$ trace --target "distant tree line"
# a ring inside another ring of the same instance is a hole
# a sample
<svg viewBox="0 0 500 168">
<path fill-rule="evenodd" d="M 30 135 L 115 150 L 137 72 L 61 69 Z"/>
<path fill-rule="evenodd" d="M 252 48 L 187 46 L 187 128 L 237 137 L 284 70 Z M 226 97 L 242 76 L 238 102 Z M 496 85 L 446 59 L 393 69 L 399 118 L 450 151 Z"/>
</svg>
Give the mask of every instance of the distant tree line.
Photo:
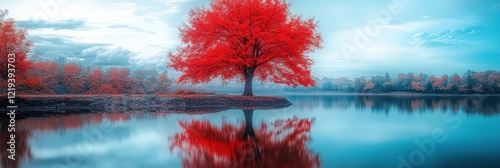
<svg viewBox="0 0 500 168">
<path fill-rule="evenodd" d="M 442 77 L 431 76 L 422 73 L 418 74 L 410 73 L 405 74 L 401 73 L 395 78 L 391 78 L 387 72 L 384 76 L 372 76 L 371 78 L 361 77 L 351 80 L 345 77 L 339 78 L 323 78 L 321 79 L 315 78 L 316 86 L 307 88 L 303 87 L 291 88 L 293 87 L 286 87 L 282 89 L 285 91 L 332 91 L 356 93 L 378 93 L 401 92 L 430 93 L 466 94 L 489 94 L 500 93 L 500 72 L 494 70 L 490 70 L 482 72 L 477 72 L 469 70 L 462 75 L 456 73 L 450 76 L 446 75 L 440 76 Z"/>
<path fill-rule="evenodd" d="M 65 58 L 61 57 L 56 62 L 40 60 L 38 51 L 34 51 L 32 56 L 29 60 L 27 56 L 34 43 L 27 39 L 27 29 L 17 28 L 14 19 L 5 17 L 8 15 L 8 10 L 0 10 L 0 84 L 2 87 L 0 93 L 7 92 L 7 85 L 10 89 L 15 88 L 16 94 L 150 94 L 154 93 L 159 94 L 163 94 L 168 92 L 172 82 L 167 76 L 166 72 L 159 73 L 155 70 L 143 70 L 131 71 L 126 68 L 110 68 L 105 71 L 99 67 L 95 68 L 88 67 L 84 68 L 76 64 L 65 64 Z"/>
<path fill-rule="evenodd" d="M 65 64 L 49 61 L 32 61 L 32 67 L 27 70 L 26 75 L 20 76 L 16 79 L 16 89 L 18 94 L 164 94 L 168 93 L 173 81 L 167 77 L 166 72 L 159 73 L 157 70 L 140 70 L 132 71 L 127 68 L 111 68 L 104 70 L 99 67 L 89 67 L 83 68 L 76 64 Z M 1 84 L 6 81 L 0 81 Z"/>
</svg>

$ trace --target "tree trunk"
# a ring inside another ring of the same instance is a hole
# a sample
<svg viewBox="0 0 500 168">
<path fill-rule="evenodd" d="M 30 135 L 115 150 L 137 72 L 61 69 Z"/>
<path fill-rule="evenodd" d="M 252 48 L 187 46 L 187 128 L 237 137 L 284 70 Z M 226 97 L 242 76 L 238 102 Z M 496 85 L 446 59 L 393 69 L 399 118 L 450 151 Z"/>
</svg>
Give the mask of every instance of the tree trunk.
<svg viewBox="0 0 500 168">
<path fill-rule="evenodd" d="M 252 119 L 253 117 L 253 111 L 255 110 L 251 110 L 245 109 L 247 110 L 243 110 L 245 118 L 245 132 L 243 136 L 243 138 L 247 139 L 249 135 L 251 138 L 255 138 L 255 133 L 253 127 L 253 123 Z"/>
<path fill-rule="evenodd" d="M 260 150 L 258 145 L 257 138 L 254 131 L 252 122 L 253 114 L 254 110 L 252 109 L 245 109 L 247 110 L 243 110 L 245 118 L 245 131 L 243 137 L 245 140 L 249 137 L 252 144 L 253 154 L 253 160 L 256 161 L 260 160 Z"/>
<path fill-rule="evenodd" d="M 253 96 L 252 84 L 254 73 L 256 68 L 254 67 L 250 67 L 252 68 L 246 68 L 248 69 L 243 72 L 245 79 L 245 86 L 243 95 L 246 96 Z"/>
</svg>

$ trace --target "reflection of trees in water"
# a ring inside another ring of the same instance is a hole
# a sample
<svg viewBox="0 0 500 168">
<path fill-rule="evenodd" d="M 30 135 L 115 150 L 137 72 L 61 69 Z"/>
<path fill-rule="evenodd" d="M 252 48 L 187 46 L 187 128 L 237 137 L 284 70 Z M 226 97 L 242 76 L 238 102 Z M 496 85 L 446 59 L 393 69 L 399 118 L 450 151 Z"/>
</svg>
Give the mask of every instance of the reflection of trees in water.
<svg viewBox="0 0 500 168">
<path fill-rule="evenodd" d="M 414 95 L 336 95 L 334 96 L 288 96 L 287 98 L 295 104 L 291 108 L 298 108 L 304 110 L 311 109 L 318 106 L 329 109 L 340 109 L 345 110 L 350 108 L 354 108 L 358 110 L 363 110 L 368 109 L 374 112 L 382 112 L 389 113 L 391 108 L 396 108 L 398 111 L 411 113 L 414 112 L 424 112 L 437 110 L 457 112 L 461 110 L 467 113 L 476 113 L 484 115 L 492 115 L 500 113 L 500 96 L 428 96 L 424 95 L 420 96 Z"/>
<path fill-rule="evenodd" d="M 74 129 L 79 129 L 86 125 L 96 125 L 103 124 L 104 120 L 112 122 L 110 123 L 128 121 L 133 117 L 140 118 L 157 118 L 161 116 L 168 115 L 168 113 L 155 113 L 131 112 L 129 113 L 100 113 L 84 115 L 62 115 L 43 118 L 28 118 L 16 121 L 16 131 L 15 135 L 16 145 L 15 143 L 16 151 L 16 160 L 14 161 L 7 158 L 9 152 L 2 146 L 0 153 L 1 158 L 0 161 L 3 168 L 16 168 L 21 166 L 22 160 L 27 158 L 31 158 L 31 151 L 28 142 L 34 131 L 41 131 L 45 132 L 50 131 L 62 131 Z M 10 134 L 7 129 L 8 129 L 9 120 L 0 120 L 0 142 L 5 143 L 10 140 Z"/>
<path fill-rule="evenodd" d="M 168 115 L 169 113 L 152 112 L 148 113 L 138 112 L 132 112 L 124 113 L 121 112 L 117 113 L 100 113 L 81 115 L 77 114 L 71 115 L 56 115 L 48 117 L 29 118 L 16 121 L 19 123 L 17 127 L 31 131 L 51 131 L 64 130 L 77 129 L 81 128 L 86 125 L 95 125 L 102 124 L 104 120 L 112 122 L 124 122 L 129 120 L 132 118 L 143 118 L 154 119 L 159 117 Z"/>
<path fill-rule="evenodd" d="M 2 144 L 2 148 L 0 152 L 0 157 L 1 157 L 0 161 L 3 168 L 16 168 L 20 167 L 20 164 L 22 160 L 27 158 L 31 159 L 32 155 L 30 149 L 28 145 L 28 140 L 31 136 L 31 133 L 29 131 L 16 128 L 15 133 L 13 134 L 15 137 L 15 160 L 12 160 L 7 157 L 11 154 L 8 150 L 10 145 L 5 143 L 11 141 L 10 137 L 11 133 L 9 132 L 8 131 L 9 120 L 0 120 L 0 141 Z"/>
<path fill-rule="evenodd" d="M 291 167 L 320 167 L 319 155 L 307 149 L 307 144 L 310 140 L 309 134 L 313 120 L 295 118 L 283 120 L 278 120 L 270 124 L 262 123 L 255 131 L 252 125 L 252 120 L 253 110 L 243 110 L 246 120 L 239 125 L 233 125 L 227 122 L 223 122 L 222 126 L 218 127 L 205 120 L 180 121 L 179 123 L 184 131 L 175 135 L 172 139 L 170 150 L 178 149 L 183 162 L 183 167 Z"/>
</svg>

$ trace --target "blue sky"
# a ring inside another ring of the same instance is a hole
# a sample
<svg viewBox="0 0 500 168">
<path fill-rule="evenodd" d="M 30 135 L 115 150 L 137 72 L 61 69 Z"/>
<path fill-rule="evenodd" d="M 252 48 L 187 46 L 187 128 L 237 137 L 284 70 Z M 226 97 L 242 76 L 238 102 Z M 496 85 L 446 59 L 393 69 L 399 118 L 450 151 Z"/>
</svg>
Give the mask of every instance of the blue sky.
<svg viewBox="0 0 500 168">
<path fill-rule="evenodd" d="M 381 75 L 388 71 L 393 77 L 401 72 L 425 73 L 438 76 L 457 72 L 461 74 L 469 69 L 477 71 L 492 69 L 500 70 L 500 21 L 500 1 L 488 0 L 469 1 L 465 0 L 388 0 L 366 1 L 357 0 L 307 1 L 294 0 L 292 7 L 292 13 L 308 17 L 313 17 L 319 21 L 319 29 L 324 39 L 323 48 L 310 55 L 315 62 L 312 69 L 313 75 L 319 77 L 351 77 Z M 192 7 L 209 4 L 209 0 L 149 0 L 145 1 L 119 0 L 102 1 L 96 0 L 81 1 L 57 0 L 31 0 L 14 2 L 0 1 L 0 8 L 9 9 L 9 16 L 19 21 L 18 26 L 28 28 L 29 38 L 34 41 L 36 51 L 46 59 L 54 59 L 60 56 L 68 57 L 69 61 L 82 64 L 164 69 L 167 62 L 166 53 L 174 50 L 180 42 L 177 27 L 186 20 L 189 11 Z"/>
</svg>

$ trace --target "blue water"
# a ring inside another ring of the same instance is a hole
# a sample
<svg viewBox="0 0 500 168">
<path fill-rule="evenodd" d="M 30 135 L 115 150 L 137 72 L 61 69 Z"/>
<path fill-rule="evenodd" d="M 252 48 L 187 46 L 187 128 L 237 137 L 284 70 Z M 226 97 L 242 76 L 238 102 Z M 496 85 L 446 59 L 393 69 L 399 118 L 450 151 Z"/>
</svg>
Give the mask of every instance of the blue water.
<svg viewBox="0 0 500 168">
<path fill-rule="evenodd" d="M 315 119 L 308 134 L 311 138 L 306 147 L 310 153 L 319 155 L 321 167 L 500 167 L 500 97 L 496 96 L 404 96 L 308 95 L 288 95 L 286 96 L 294 105 L 287 108 L 270 110 L 254 110 L 252 117 L 254 129 L 258 129 L 261 123 L 271 123 L 277 120 L 284 120 L 296 117 L 300 119 Z M 246 121 L 242 110 L 236 109 L 207 114 L 147 113 L 136 112 L 118 113 L 111 115 L 94 114 L 67 116 L 55 116 L 47 118 L 34 118 L 18 121 L 18 130 L 26 130 L 24 137 L 28 139 L 26 149 L 17 149 L 31 152 L 31 157 L 20 158 L 21 167 L 119 167 L 123 168 L 134 167 L 183 167 L 180 150 L 169 151 L 173 135 L 183 131 L 178 121 L 206 120 L 218 127 L 224 122 L 236 124 Z"/>
</svg>

